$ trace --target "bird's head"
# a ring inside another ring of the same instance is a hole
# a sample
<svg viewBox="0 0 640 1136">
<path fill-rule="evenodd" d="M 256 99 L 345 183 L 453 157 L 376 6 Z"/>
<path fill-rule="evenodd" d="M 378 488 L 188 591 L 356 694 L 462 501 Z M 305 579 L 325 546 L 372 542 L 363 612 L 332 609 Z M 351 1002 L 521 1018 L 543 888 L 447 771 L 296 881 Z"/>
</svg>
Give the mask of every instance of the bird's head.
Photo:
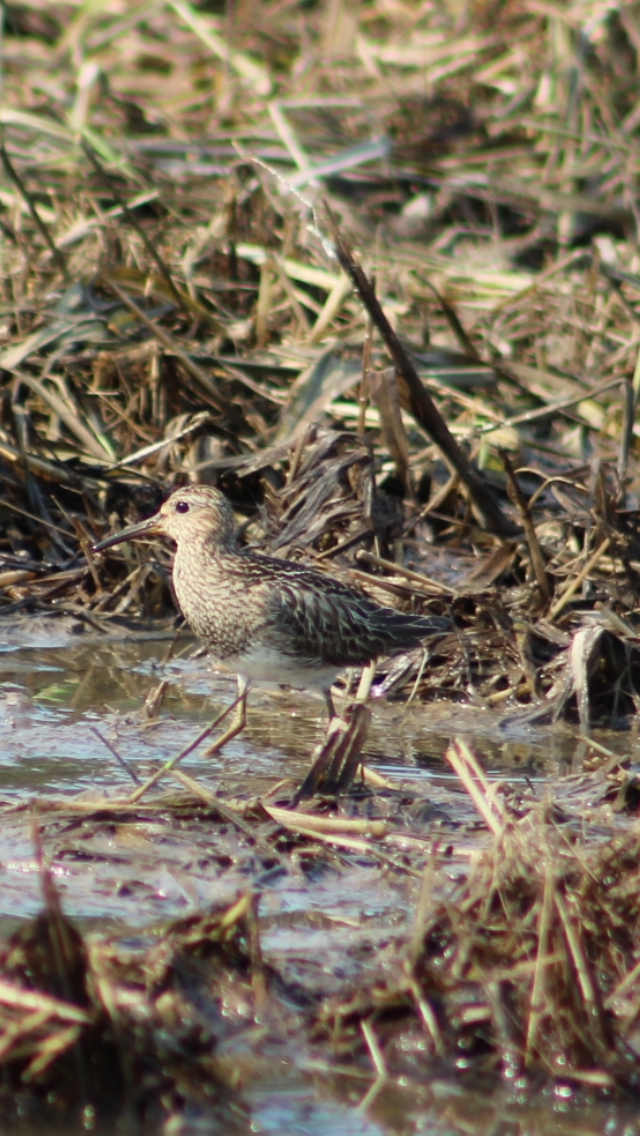
<svg viewBox="0 0 640 1136">
<path fill-rule="evenodd" d="M 174 491 L 153 516 L 132 525 L 95 545 L 93 551 L 102 551 L 112 546 L 132 540 L 160 535 L 173 539 L 178 545 L 198 542 L 203 539 L 210 539 L 219 550 L 232 549 L 235 544 L 235 524 L 233 512 L 229 503 L 222 493 L 213 487 L 201 485 L 192 485 Z"/>
</svg>

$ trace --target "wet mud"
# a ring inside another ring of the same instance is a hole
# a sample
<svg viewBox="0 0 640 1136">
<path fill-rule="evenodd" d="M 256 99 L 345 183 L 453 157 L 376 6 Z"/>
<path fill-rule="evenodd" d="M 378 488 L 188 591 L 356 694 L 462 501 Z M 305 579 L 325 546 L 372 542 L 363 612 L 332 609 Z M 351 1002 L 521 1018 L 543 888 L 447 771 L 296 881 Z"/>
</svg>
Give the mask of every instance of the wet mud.
<svg viewBox="0 0 640 1136">
<path fill-rule="evenodd" d="M 201 746 L 179 765 L 185 783 L 168 774 L 148 797 L 128 807 L 127 796 L 160 764 L 177 755 L 235 695 L 234 677 L 214 671 L 206 659 L 190 657 L 194 644 L 186 637 L 178 646 L 183 655 L 165 662 L 169 633 L 83 637 L 45 620 L 26 647 L 7 636 L 0 658 L 0 939 L 12 941 L 43 909 L 43 863 L 53 882 L 62 910 L 99 956 L 147 958 L 170 929 L 232 905 L 250 893 L 264 979 L 262 995 L 256 996 L 256 977 L 228 973 L 225 994 L 216 996 L 216 1060 L 243 1103 L 233 1122 L 245 1131 L 390 1133 L 399 1131 L 480 1132 L 499 1121 L 502 1131 L 571 1132 L 566 1109 L 580 1109 L 581 1131 L 622 1131 L 627 1111 L 570 1088 L 535 1086 L 535 1078 L 503 1089 L 485 1084 L 481 1117 L 475 1103 L 479 1082 L 455 1081 L 466 1061 L 439 1061 L 426 1086 L 424 1032 L 402 1021 L 385 1042 L 394 1067 L 383 1072 L 375 1067 L 375 1045 L 361 1021 L 358 1046 L 350 1036 L 332 1045 L 330 1019 L 362 989 L 374 989 L 396 966 L 415 931 L 426 871 L 436 871 L 440 891 L 462 879 L 487 836 L 464 787 L 443 756 L 453 735 L 472 741 L 492 784 L 508 784 L 511 793 L 559 796 L 570 812 L 571 790 L 589 770 L 588 747 L 568 725 L 537 729 L 516 720 L 506 728 L 497 714 L 445 703 L 415 708 L 377 700 L 363 760 L 387 782 L 372 795 L 356 785 L 340 811 L 347 824 L 308 840 L 303 829 L 277 827 L 291 786 L 299 781 L 325 725 L 323 705 L 304 693 L 276 690 L 251 692 L 248 730 L 212 759 Z M 158 716 L 149 720 L 141 709 L 150 691 L 161 679 L 167 684 Z M 602 732 L 602 741 L 628 755 L 638 745 L 636 736 Z M 241 809 L 237 826 L 215 803 Z M 386 833 L 384 847 L 366 843 L 373 830 Z M 189 1110 L 185 1110 L 179 1131 L 190 1131 Z M 193 1112 L 194 1132 L 207 1108 Z M 359 833 L 350 833 L 348 819 L 362 823 Z"/>
</svg>

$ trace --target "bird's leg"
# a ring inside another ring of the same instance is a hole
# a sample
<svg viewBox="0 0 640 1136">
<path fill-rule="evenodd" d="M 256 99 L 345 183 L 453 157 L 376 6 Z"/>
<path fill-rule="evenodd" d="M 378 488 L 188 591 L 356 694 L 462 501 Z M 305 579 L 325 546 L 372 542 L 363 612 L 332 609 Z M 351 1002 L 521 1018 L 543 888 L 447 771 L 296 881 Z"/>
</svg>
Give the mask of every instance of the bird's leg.
<svg viewBox="0 0 640 1136">
<path fill-rule="evenodd" d="M 355 698 L 356 703 L 365 703 L 368 698 L 375 673 L 375 662 L 371 662 L 363 669 Z M 337 716 L 332 697 L 330 688 L 323 688 L 322 692 L 329 714 L 329 724 Z M 340 717 L 344 719 L 345 714 L 348 706 L 352 704 L 353 700 L 349 686 L 346 693 L 346 704 L 341 713 Z"/>
<path fill-rule="evenodd" d="M 247 696 L 249 684 L 249 680 L 243 676 L 237 674 L 237 683 L 239 699 L 234 724 L 237 728 L 237 732 L 241 732 L 246 727 L 247 713 Z"/>
<path fill-rule="evenodd" d="M 204 753 L 208 756 L 222 749 L 227 743 L 244 730 L 247 718 L 246 712 L 248 687 L 249 685 L 248 680 L 243 676 L 237 675 L 238 695 L 238 701 L 233 719 L 230 725 L 223 735 L 212 744 Z"/>
</svg>

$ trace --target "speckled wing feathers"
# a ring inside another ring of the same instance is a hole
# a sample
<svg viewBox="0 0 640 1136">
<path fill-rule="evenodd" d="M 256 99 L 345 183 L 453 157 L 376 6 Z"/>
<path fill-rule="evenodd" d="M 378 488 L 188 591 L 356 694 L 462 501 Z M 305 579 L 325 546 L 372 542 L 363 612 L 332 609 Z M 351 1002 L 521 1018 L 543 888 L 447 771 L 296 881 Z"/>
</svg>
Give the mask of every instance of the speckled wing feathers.
<svg viewBox="0 0 640 1136">
<path fill-rule="evenodd" d="M 426 637 L 449 630 L 450 621 L 437 617 L 421 617 L 378 606 L 364 595 L 334 579 L 304 566 L 251 552 L 203 557 L 190 556 L 185 564 L 178 551 L 174 568 L 174 584 L 179 604 L 192 629 L 219 659 L 241 654 L 255 642 L 260 642 L 303 668 L 334 666 L 338 670 L 348 666 L 363 665 L 381 655 L 418 646 Z"/>
<path fill-rule="evenodd" d="M 283 653 L 307 666 L 331 665 L 339 669 L 349 666 L 360 666 L 387 653 L 392 653 L 420 645 L 425 638 L 448 630 L 452 624 L 447 619 L 435 617 L 421 617 L 381 607 L 364 595 L 334 579 L 302 566 L 295 566 L 296 570 L 285 574 L 278 560 L 260 557 L 261 569 L 266 561 L 274 565 L 274 576 L 267 582 L 268 596 L 267 620 L 269 640 Z"/>
</svg>

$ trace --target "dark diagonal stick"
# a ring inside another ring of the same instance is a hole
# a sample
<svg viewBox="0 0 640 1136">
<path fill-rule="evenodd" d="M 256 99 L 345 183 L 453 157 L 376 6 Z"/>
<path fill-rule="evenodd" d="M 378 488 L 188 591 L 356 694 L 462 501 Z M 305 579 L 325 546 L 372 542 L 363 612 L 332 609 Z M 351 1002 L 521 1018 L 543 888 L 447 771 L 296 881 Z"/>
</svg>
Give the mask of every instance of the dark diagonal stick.
<svg viewBox="0 0 640 1136">
<path fill-rule="evenodd" d="M 398 373 L 401 401 L 436 444 L 465 485 L 484 524 L 502 537 L 512 537 L 518 530 L 503 513 L 497 500 L 478 472 L 468 459 L 449 430 L 445 422 L 422 382 L 413 363 L 391 326 L 366 275 L 349 247 L 342 238 L 329 206 L 325 203 L 328 224 L 336 256 L 344 272 L 350 279 L 362 302 L 383 339 Z"/>
</svg>

